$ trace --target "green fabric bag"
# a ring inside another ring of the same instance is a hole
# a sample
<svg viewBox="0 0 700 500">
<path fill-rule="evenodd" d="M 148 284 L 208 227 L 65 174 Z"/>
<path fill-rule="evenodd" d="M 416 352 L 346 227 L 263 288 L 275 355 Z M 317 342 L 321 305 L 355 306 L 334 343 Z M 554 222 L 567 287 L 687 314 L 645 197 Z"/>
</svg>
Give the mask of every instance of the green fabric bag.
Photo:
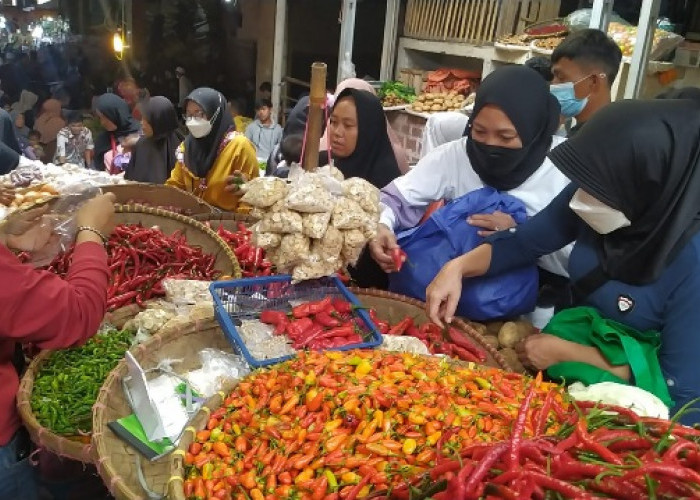
<svg viewBox="0 0 700 500">
<path fill-rule="evenodd" d="M 579 307 L 564 310 L 556 314 L 542 331 L 579 344 L 597 347 L 612 365 L 629 364 L 634 378 L 635 385 L 657 396 L 670 408 L 673 404 L 659 362 L 657 354 L 661 343 L 659 332 L 653 330 L 641 332 L 620 323 L 602 318 L 595 309 L 587 307 Z M 562 362 L 549 367 L 546 372 L 552 379 L 564 379 L 567 384 L 576 381 L 589 385 L 606 381 L 624 384 L 629 383 L 607 371 L 581 362 Z"/>
</svg>

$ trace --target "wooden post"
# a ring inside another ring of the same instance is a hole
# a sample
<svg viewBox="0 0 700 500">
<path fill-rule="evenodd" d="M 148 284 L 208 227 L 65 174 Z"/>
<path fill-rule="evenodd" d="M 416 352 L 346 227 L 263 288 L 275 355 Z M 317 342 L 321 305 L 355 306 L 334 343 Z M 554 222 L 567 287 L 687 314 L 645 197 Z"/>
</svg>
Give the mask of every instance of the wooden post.
<svg viewBox="0 0 700 500">
<path fill-rule="evenodd" d="M 309 100 L 308 126 L 303 164 L 305 170 L 310 171 L 314 171 L 318 166 L 320 140 L 322 135 L 323 109 L 326 98 L 326 88 L 327 64 L 320 62 L 314 62 L 311 68 L 311 84 Z"/>
<path fill-rule="evenodd" d="M 399 31 L 399 22 L 400 0 L 388 0 L 387 2 L 384 33 L 380 74 L 380 80 L 385 81 L 394 79 L 394 69 L 396 57 L 396 51 L 397 39 Z"/>
<path fill-rule="evenodd" d="M 282 85 L 284 73 L 284 63 L 286 47 L 285 41 L 286 37 L 287 19 L 287 0 L 277 0 L 276 7 L 273 60 L 272 91 L 272 96 L 274 120 L 278 123 L 280 122 L 280 117 L 284 115 L 284 102 L 282 98 Z"/>
</svg>

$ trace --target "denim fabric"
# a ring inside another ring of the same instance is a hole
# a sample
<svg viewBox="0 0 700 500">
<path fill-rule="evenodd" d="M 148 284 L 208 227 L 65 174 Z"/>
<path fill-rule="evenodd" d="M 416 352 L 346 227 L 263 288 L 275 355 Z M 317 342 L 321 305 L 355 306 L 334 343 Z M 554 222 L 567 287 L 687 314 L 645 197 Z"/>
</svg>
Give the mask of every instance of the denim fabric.
<svg viewBox="0 0 700 500">
<path fill-rule="evenodd" d="M 0 500 L 12 500 L 16 499 L 31 500 L 38 500 L 38 489 L 36 472 L 30 461 L 28 456 L 17 462 L 17 456 L 18 448 L 21 444 L 22 437 L 20 430 L 6 446 L 0 447 Z"/>
</svg>

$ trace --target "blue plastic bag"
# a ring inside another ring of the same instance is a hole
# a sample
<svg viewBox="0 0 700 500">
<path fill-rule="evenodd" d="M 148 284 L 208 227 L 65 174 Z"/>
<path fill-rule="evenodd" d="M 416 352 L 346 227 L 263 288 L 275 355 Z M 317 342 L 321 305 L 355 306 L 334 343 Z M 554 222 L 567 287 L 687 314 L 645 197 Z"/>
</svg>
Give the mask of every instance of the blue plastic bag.
<svg viewBox="0 0 700 500">
<path fill-rule="evenodd" d="M 398 234 L 398 243 L 409 257 L 399 273 L 389 273 L 389 289 L 394 292 L 410 296 L 424 301 L 426 288 L 447 262 L 475 248 L 483 242 L 483 238 L 477 234 L 479 229 L 468 224 L 465 220 L 471 215 L 492 213 L 498 211 L 510 214 L 518 224 L 525 222 L 527 215 L 523 202 L 512 196 L 487 187 L 469 193 L 450 202 L 435 212 L 421 225 Z M 469 278 L 464 280 L 462 293 L 457 310 L 458 315 L 477 321 L 512 317 L 531 312 L 535 307 L 538 290 L 538 269 L 534 265 L 494 277 Z"/>
</svg>

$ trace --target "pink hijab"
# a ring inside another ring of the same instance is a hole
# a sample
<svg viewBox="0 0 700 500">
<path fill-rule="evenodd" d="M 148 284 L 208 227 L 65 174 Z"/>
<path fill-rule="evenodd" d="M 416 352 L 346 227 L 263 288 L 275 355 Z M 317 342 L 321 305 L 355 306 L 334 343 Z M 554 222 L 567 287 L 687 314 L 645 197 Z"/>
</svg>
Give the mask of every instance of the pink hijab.
<svg viewBox="0 0 700 500">
<path fill-rule="evenodd" d="M 408 161 L 406 153 L 398 138 L 387 120 L 386 125 L 387 131 L 398 166 L 402 174 L 405 174 L 409 169 Z M 376 95 L 376 92 L 373 86 L 365 80 L 357 78 L 348 78 L 337 85 L 335 93 L 336 98 L 341 92 L 347 88 L 351 88 L 366 91 Z M 328 142 L 328 126 L 326 126 L 326 131 L 321 139 L 320 150 L 326 151 Z"/>
<path fill-rule="evenodd" d="M 46 144 L 56 139 L 59 132 L 62 128 L 66 126 L 66 123 L 61 116 L 61 102 L 55 99 L 48 99 L 42 104 L 41 113 L 35 122 L 34 129 L 41 134 L 40 142 Z"/>
</svg>

